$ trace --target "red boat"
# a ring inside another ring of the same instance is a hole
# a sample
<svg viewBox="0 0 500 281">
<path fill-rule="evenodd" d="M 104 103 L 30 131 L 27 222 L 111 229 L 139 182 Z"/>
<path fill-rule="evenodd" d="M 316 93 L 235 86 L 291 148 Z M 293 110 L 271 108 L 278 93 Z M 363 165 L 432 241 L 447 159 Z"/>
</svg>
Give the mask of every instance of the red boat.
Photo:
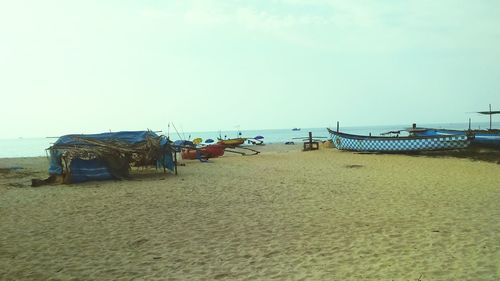
<svg viewBox="0 0 500 281">
<path fill-rule="evenodd" d="M 200 148 L 183 148 L 181 151 L 181 155 L 182 159 L 186 160 L 205 159 L 212 158 L 216 158 L 224 155 L 224 151 L 225 147 L 224 145 L 216 144 L 212 145 L 210 145 Z"/>
</svg>

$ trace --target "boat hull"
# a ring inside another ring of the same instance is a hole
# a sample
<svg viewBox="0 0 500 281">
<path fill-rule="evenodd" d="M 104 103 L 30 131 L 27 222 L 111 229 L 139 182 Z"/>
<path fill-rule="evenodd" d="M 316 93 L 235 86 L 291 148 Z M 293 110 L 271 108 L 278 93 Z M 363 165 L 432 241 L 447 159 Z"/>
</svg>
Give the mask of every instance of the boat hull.
<svg viewBox="0 0 500 281">
<path fill-rule="evenodd" d="M 416 128 L 416 125 L 414 124 L 412 129 L 409 130 L 410 134 L 417 136 L 455 135 L 465 134 L 473 136 L 473 140 L 471 142 L 472 145 L 482 147 L 482 146 L 491 147 L 498 149 L 500 148 L 500 129 L 492 129 L 492 115 L 496 114 L 500 114 L 500 111 L 492 111 L 491 108 L 491 103 L 489 106 L 489 111 L 480 111 L 476 113 L 485 115 L 489 115 L 490 119 L 489 129 L 471 129 L 470 122 L 469 118 L 469 130 L 453 130 L 447 129 L 425 128 Z"/>
<path fill-rule="evenodd" d="M 222 139 L 217 142 L 217 144 L 227 146 L 237 146 L 242 144 L 248 139 L 244 138 L 235 138 L 233 139 L 228 139 L 222 140 Z"/>
<path fill-rule="evenodd" d="M 205 159 L 212 158 L 216 158 L 224 155 L 224 146 L 214 144 L 216 145 L 211 145 L 196 149 L 194 148 L 183 148 L 181 151 L 181 155 L 182 159 L 186 160 Z"/>
<path fill-rule="evenodd" d="M 500 147 L 500 130 L 468 130 L 466 131 L 456 130 L 438 129 L 426 128 L 421 129 L 417 129 L 410 132 L 417 136 L 443 136 L 456 135 L 469 134 L 475 136 L 471 142 L 472 145 L 485 146 Z"/>
<path fill-rule="evenodd" d="M 379 137 L 352 135 L 333 131 L 328 129 L 331 135 L 331 138 L 336 148 L 340 150 L 344 150 L 364 152 L 408 152 L 431 151 L 450 150 L 467 148 L 470 144 L 470 139 L 466 134 L 458 135 L 436 136 L 423 136 L 401 137 Z"/>
</svg>

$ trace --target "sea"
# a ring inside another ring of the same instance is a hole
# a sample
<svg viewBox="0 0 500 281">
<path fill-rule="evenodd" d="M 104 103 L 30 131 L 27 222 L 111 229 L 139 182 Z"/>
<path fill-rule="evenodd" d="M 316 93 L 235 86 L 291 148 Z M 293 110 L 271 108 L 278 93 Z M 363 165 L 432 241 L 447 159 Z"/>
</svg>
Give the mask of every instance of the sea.
<svg viewBox="0 0 500 281">
<path fill-rule="evenodd" d="M 300 143 L 307 137 L 310 131 L 314 139 L 325 140 L 329 139 L 329 134 L 325 127 L 322 128 L 296 128 L 297 130 L 292 130 L 292 128 L 280 129 L 246 130 L 235 131 L 185 132 L 180 133 L 170 132 L 170 137 L 173 141 L 181 139 L 186 140 L 192 140 L 196 138 L 200 138 L 204 141 L 209 139 L 216 140 L 219 138 L 234 138 L 238 137 L 253 138 L 259 136 L 263 137 L 264 144 L 282 143 L 289 142 Z M 46 149 L 50 147 L 57 139 L 44 137 L 36 138 L 20 138 L 11 139 L 0 139 L 0 158 L 31 157 L 48 156 Z M 383 126 L 363 126 L 341 127 L 340 131 L 353 134 L 366 135 L 370 134 L 374 136 L 386 132 L 404 129 L 410 127 L 407 125 L 387 125 Z M 463 130 L 468 128 L 468 123 L 441 123 L 439 124 L 417 124 L 420 127 L 445 128 Z M 482 122 L 480 123 L 475 123 L 470 127 L 473 129 L 484 129 L 489 128 L 489 122 Z M 494 122 L 492 128 L 500 128 L 500 122 Z M 334 130 L 337 128 L 330 128 Z"/>
</svg>

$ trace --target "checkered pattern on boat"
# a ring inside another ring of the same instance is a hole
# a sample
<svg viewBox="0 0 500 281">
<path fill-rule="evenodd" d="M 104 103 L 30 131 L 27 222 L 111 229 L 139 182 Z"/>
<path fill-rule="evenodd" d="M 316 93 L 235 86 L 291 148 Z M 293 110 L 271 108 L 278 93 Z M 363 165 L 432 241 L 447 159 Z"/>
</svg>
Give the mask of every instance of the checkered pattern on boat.
<svg viewBox="0 0 500 281">
<path fill-rule="evenodd" d="M 390 139 L 362 138 L 358 139 L 354 138 L 348 138 L 332 134 L 332 140 L 336 147 L 341 150 L 365 151 L 369 152 L 390 151 L 412 151 L 435 150 L 444 150 L 466 148 L 470 142 L 465 135 L 455 136 L 447 136 L 432 138 L 404 138 L 400 139 L 396 138 Z"/>
</svg>

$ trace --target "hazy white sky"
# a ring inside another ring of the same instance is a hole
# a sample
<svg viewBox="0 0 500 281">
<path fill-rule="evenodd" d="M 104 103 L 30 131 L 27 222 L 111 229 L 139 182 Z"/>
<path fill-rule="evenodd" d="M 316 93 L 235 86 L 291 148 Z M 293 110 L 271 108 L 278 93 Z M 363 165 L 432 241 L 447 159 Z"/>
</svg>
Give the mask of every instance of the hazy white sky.
<svg viewBox="0 0 500 281">
<path fill-rule="evenodd" d="M 338 1 L 334 0 L 202 1 L 90 1 L 0 1 L 0 92 L 2 117 L 0 137 L 39 136 L 143 129 L 166 130 L 169 121 L 185 131 L 229 130 L 238 126 L 242 129 L 261 129 L 330 126 L 339 121 L 346 126 L 448 122 L 484 121 L 488 119 L 467 112 L 487 109 L 490 102 L 495 110 L 500 110 L 500 1 L 492 0 Z"/>
</svg>

